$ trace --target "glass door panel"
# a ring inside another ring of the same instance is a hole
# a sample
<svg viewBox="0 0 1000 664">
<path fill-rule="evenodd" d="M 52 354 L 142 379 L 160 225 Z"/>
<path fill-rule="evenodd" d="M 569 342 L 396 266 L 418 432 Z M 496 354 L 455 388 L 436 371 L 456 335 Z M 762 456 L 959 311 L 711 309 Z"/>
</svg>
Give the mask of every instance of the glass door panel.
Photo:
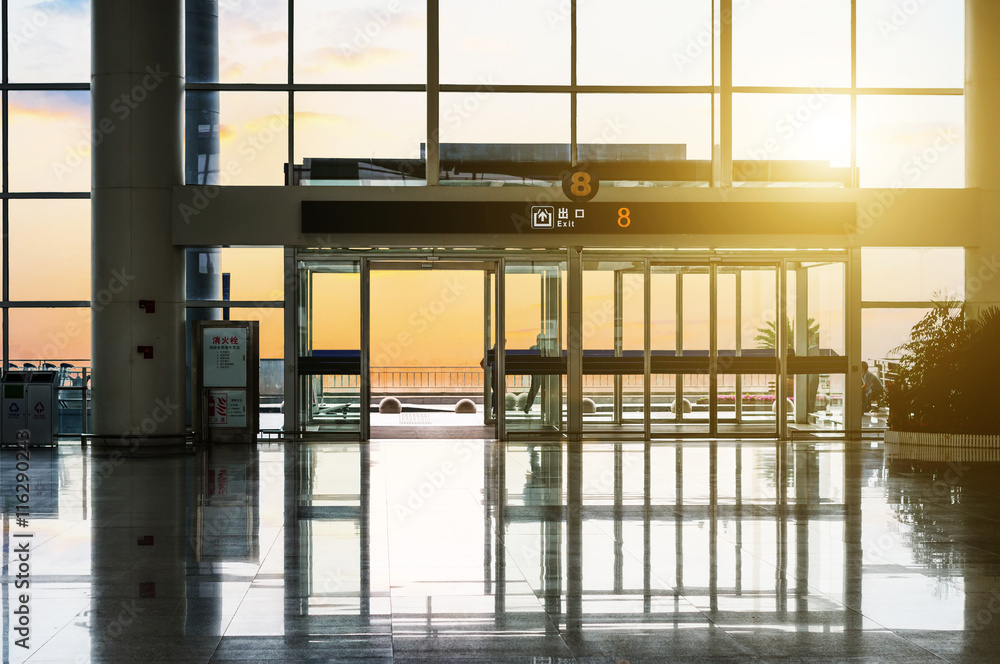
<svg viewBox="0 0 1000 664">
<path fill-rule="evenodd" d="M 844 399 L 845 381 L 848 364 L 846 356 L 846 263 L 839 261 L 791 262 L 787 263 L 788 307 L 788 368 L 789 424 L 799 428 L 813 428 L 842 430 L 844 426 Z"/>
<path fill-rule="evenodd" d="M 496 347 L 496 301 L 497 295 L 496 266 L 494 262 L 484 272 L 484 298 L 483 359 L 481 363 L 483 392 L 483 408 L 484 424 L 495 426 L 497 419 L 497 410 L 496 395 L 497 379 L 495 375 L 495 362 L 488 361 L 492 350 Z"/>
<path fill-rule="evenodd" d="M 718 360 L 717 433 L 721 435 L 777 435 L 776 401 L 778 366 L 773 337 L 777 315 L 777 265 L 751 266 L 722 264 L 717 267 L 716 316 Z"/>
<path fill-rule="evenodd" d="M 503 402 L 506 431 L 560 432 L 566 430 L 565 399 L 566 357 L 565 352 L 566 264 L 564 260 L 543 260 L 536 261 L 506 261 L 504 272 L 504 366 L 503 394 L 496 397 Z"/>
<path fill-rule="evenodd" d="M 681 357 L 699 359 L 683 376 L 681 402 L 683 408 L 680 412 L 681 419 L 690 425 L 695 425 L 697 433 L 709 433 L 709 418 L 710 412 L 708 363 L 711 342 L 710 313 L 710 275 L 708 266 L 686 267 L 680 276 L 682 284 L 681 328 L 682 332 Z"/>
<path fill-rule="evenodd" d="M 377 438 L 419 437 L 424 427 L 449 427 L 468 427 L 469 437 L 482 437 L 486 405 L 479 402 L 489 381 L 485 380 L 484 346 L 488 341 L 488 279 L 483 278 L 492 262 L 449 260 L 445 257 L 440 260 L 420 262 L 398 259 L 369 261 L 370 321 L 369 325 L 372 437 Z"/>
<path fill-rule="evenodd" d="M 583 354 L 583 425 L 585 431 L 621 431 L 644 432 L 646 407 L 644 403 L 645 381 L 644 367 L 645 331 L 644 281 L 644 261 L 600 261 L 584 262 L 582 324 Z"/>
<path fill-rule="evenodd" d="M 301 260 L 298 264 L 299 279 L 298 328 L 298 423 L 301 430 L 329 431 L 361 434 L 361 420 L 367 405 L 362 398 L 361 361 L 361 278 L 359 261 Z"/>
<path fill-rule="evenodd" d="M 707 265 L 680 265 L 654 264 L 650 270 L 651 328 L 651 435 L 709 435 L 709 422 L 710 272 Z"/>
</svg>

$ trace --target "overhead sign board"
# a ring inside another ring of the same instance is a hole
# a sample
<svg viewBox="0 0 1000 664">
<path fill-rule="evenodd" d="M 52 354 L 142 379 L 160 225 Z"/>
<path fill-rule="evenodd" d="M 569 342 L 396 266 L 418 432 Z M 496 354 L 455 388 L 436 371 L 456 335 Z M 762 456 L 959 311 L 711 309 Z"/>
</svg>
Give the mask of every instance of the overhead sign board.
<svg viewBox="0 0 1000 664">
<path fill-rule="evenodd" d="M 410 201 L 301 201 L 301 228 L 303 233 L 328 234 L 458 234 L 491 235 L 541 233 L 561 235 L 586 234 L 602 235 L 617 234 L 625 238 L 632 235 L 703 234 L 752 234 L 837 235 L 854 233 L 856 225 L 856 203 L 760 202 L 649 202 L 627 203 L 591 202 L 556 202 L 543 199 L 529 202 Z"/>
</svg>

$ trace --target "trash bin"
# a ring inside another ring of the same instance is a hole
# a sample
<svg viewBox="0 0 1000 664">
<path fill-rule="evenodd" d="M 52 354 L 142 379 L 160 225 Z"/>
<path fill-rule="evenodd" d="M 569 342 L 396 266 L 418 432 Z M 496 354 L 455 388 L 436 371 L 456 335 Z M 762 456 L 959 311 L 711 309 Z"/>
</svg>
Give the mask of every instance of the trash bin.
<svg viewBox="0 0 1000 664">
<path fill-rule="evenodd" d="M 4 374 L 2 382 L 2 417 L 2 429 L 0 435 L 4 444 L 15 444 L 18 432 L 26 429 L 25 406 L 26 380 L 31 372 L 19 371 L 8 371 Z"/>
<path fill-rule="evenodd" d="M 4 376 L 2 382 L 3 398 L 2 402 L 3 420 L 1 435 L 5 444 L 14 444 L 18 430 L 27 430 L 30 436 L 29 445 L 52 445 L 55 437 L 57 422 L 57 414 L 55 408 L 55 391 L 58 375 L 57 371 L 8 371 Z"/>
</svg>

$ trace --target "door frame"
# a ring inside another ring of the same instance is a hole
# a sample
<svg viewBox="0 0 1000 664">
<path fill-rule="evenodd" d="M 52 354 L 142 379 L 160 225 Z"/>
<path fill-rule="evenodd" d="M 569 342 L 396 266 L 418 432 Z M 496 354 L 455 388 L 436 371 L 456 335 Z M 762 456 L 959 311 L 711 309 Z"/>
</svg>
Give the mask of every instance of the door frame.
<svg viewBox="0 0 1000 664">
<path fill-rule="evenodd" d="M 489 339 L 490 309 L 495 304 L 490 301 L 490 273 L 496 273 L 499 259 L 487 257 L 472 259 L 450 254 L 420 258 L 399 255 L 365 259 L 362 265 L 363 277 L 362 309 L 364 322 L 362 333 L 362 378 L 367 387 L 367 402 L 370 408 L 362 415 L 364 440 L 371 440 L 370 406 L 371 398 L 371 326 L 370 322 L 371 302 L 371 289 L 370 280 L 372 271 L 408 271 L 423 272 L 429 270 L 446 270 L 453 271 L 482 272 L 484 280 L 483 303 L 483 358 L 487 357 Z M 490 417 L 488 405 L 490 388 L 487 364 L 483 370 L 484 426 L 494 425 L 494 436 L 497 436 L 499 424 L 496 419 Z M 500 307 L 498 303 L 495 307 L 499 313 Z M 502 409 L 497 408 L 498 416 Z"/>
</svg>

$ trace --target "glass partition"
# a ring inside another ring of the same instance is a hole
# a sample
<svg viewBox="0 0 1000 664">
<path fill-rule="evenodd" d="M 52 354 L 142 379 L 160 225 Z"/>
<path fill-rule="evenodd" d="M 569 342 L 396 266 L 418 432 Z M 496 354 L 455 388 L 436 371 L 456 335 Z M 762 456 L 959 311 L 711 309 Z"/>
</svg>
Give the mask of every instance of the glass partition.
<svg viewBox="0 0 1000 664">
<path fill-rule="evenodd" d="M 708 265 L 670 265 L 653 263 L 650 274 L 651 302 L 651 431 L 653 435 L 688 434 L 709 434 L 710 408 L 709 362 L 710 340 L 710 271 Z"/>
<path fill-rule="evenodd" d="M 718 359 L 717 392 L 717 433 L 734 433 L 742 435 L 777 435 L 777 398 L 778 364 L 774 338 L 777 315 L 777 265 L 719 265 L 716 276 L 716 326 Z"/>
<path fill-rule="evenodd" d="M 644 281 L 644 261 L 622 261 L 603 260 L 584 263 L 582 323 L 583 357 L 583 425 L 585 431 L 612 429 L 617 432 L 644 432 L 646 413 L 644 355 L 645 342 Z"/>
<path fill-rule="evenodd" d="M 566 430 L 565 397 L 566 361 L 565 346 L 566 260 L 542 260 L 538 261 L 507 261 L 504 270 L 504 392 L 502 396 L 505 412 L 506 431 L 562 432 Z"/>
<path fill-rule="evenodd" d="M 298 266 L 300 290 L 298 313 L 299 356 L 298 361 L 299 399 L 299 429 L 329 431 L 361 434 L 362 418 L 367 415 L 368 405 L 362 391 L 361 334 L 361 278 L 359 261 L 342 260 L 338 261 L 300 261 Z"/>
<path fill-rule="evenodd" d="M 847 256 L 839 252 L 801 252 L 797 254 L 715 252 L 667 259 L 667 253 L 585 250 L 578 284 L 572 285 L 565 252 L 532 252 L 534 261 L 511 250 L 495 261 L 412 260 L 408 257 L 303 256 L 300 262 L 297 354 L 299 429 L 369 436 L 372 405 L 391 396 L 401 400 L 397 423 L 408 431 L 418 424 L 475 426 L 472 437 L 582 434 L 594 438 L 623 435 L 647 437 L 773 437 L 786 435 L 787 430 L 843 430 L 847 379 Z M 569 347 L 580 350 L 581 416 L 569 421 Z M 569 292 L 580 292 L 579 318 L 569 319 Z"/>
<path fill-rule="evenodd" d="M 788 261 L 787 266 L 787 319 L 788 420 L 798 428 L 844 429 L 844 413 L 845 381 L 848 365 L 846 354 L 846 264 L 842 262 L 798 262 Z"/>
</svg>

